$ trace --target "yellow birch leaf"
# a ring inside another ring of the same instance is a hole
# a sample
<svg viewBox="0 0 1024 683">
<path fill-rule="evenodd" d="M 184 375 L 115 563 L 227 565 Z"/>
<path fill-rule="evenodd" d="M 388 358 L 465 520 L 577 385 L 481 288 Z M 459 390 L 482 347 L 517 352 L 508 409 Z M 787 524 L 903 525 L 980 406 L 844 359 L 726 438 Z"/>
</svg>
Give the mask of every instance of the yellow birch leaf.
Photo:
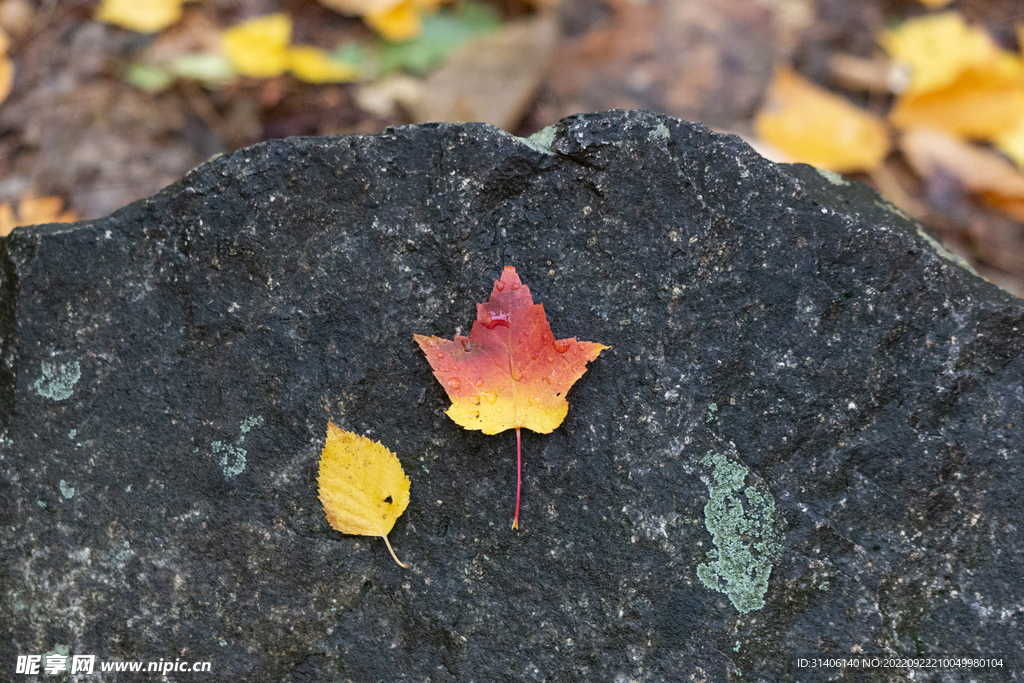
<svg viewBox="0 0 1024 683">
<path fill-rule="evenodd" d="M 876 168 L 890 150 L 890 139 L 884 123 L 878 118 L 804 79 L 788 68 L 779 68 L 768 91 L 766 105 L 756 116 L 754 121 L 755 131 L 760 138 L 796 160 L 837 172 L 847 172 Z"/>
<path fill-rule="evenodd" d="M 305 82 L 315 84 L 349 82 L 357 80 L 359 73 L 358 66 L 333 60 L 322 50 L 313 46 L 304 45 L 292 47 L 289 52 L 290 70 L 296 77 Z"/>
<path fill-rule="evenodd" d="M 947 12 L 906 21 L 896 28 L 882 33 L 878 41 L 894 60 L 908 66 L 911 71 L 911 79 L 906 93 L 923 93 L 947 86 L 953 82 L 967 69 L 984 65 L 996 58 L 999 49 L 991 38 L 983 29 L 969 27 L 958 12 Z"/>
<path fill-rule="evenodd" d="M 175 23 L 181 18 L 183 0 L 103 0 L 95 15 L 95 19 L 142 33 L 152 33 L 157 32 Z"/>
<path fill-rule="evenodd" d="M 409 503 L 410 482 L 404 472 L 396 455 L 379 443 L 362 436 L 342 430 L 329 420 L 326 440 L 319 466 L 319 496 L 331 526 L 342 533 L 383 537 L 394 560 L 402 567 L 409 567 L 399 561 L 386 537 Z"/>
<path fill-rule="evenodd" d="M 1012 54 L 1003 52 L 984 67 L 971 68 L 963 72 L 951 83 L 939 89 L 921 93 L 904 93 L 898 97 L 889 115 L 889 119 L 893 126 L 902 129 L 917 127 L 935 128 L 957 136 L 989 140 L 997 138 L 1015 127 L 1024 111 L 1024 70 L 1019 59 Z"/>
<path fill-rule="evenodd" d="M 291 18 L 284 12 L 255 18 L 232 27 L 223 33 L 223 42 L 225 53 L 236 72 L 242 75 L 260 78 L 271 77 L 281 75 L 289 67 L 290 57 L 289 45 L 292 28 Z"/>
</svg>

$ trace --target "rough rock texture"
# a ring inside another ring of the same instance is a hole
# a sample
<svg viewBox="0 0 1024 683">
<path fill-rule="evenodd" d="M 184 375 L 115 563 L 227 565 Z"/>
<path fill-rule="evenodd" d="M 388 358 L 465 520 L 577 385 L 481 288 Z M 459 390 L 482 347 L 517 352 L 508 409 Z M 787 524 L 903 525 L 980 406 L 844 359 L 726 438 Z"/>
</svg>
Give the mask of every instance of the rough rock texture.
<svg viewBox="0 0 1024 683">
<path fill-rule="evenodd" d="M 826 681 L 840 672 L 797 668 L 797 654 L 994 655 L 1004 667 L 920 672 L 935 681 L 1022 681 L 1014 654 L 1024 639 L 1024 343 L 1023 304 L 954 264 L 922 231 L 867 189 L 804 166 L 773 166 L 734 138 L 651 113 L 574 116 L 524 142 L 485 125 L 426 125 L 388 130 L 379 136 L 278 140 L 212 160 L 163 192 L 100 221 L 18 230 L 2 243 L 0 421 L 0 666 L 9 671 L 18 655 L 69 652 L 110 660 L 209 660 L 208 681 Z M 449 403 L 411 335 L 464 333 L 504 264 L 515 265 L 560 337 L 573 335 L 611 345 L 571 391 L 568 418 L 552 434 L 523 433 L 525 472 L 521 531 L 510 531 L 515 483 L 515 437 L 462 430 L 443 414 Z M 316 494 L 317 464 L 329 418 L 396 451 L 412 481 L 412 503 L 389 537 L 410 570 L 397 568 L 380 539 L 343 536 L 328 526 Z M 905 668 L 847 672 L 848 680 L 906 681 Z"/>
</svg>

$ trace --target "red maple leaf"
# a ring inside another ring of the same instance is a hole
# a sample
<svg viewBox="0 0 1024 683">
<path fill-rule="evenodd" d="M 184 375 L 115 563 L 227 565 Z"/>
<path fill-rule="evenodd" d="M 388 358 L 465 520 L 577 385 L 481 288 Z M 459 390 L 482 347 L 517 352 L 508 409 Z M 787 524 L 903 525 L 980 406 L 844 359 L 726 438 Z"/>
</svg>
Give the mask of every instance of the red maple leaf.
<svg viewBox="0 0 1024 683">
<path fill-rule="evenodd" d="M 487 434 L 495 434 L 514 427 L 517 435 L 517 499 L 513 528 L 517 528 L 522 477 L 520 428 L 547 434 L 560 425 L 568 410 L 566 395 L 569 389 L 586 371 L 586 363 L 595 359 L 607 346 L 574 338 L 556 340 L 550 329 L 542 304 L 534 304 L 528 287 L 523 285 L 513 266 L 505 266 L 500 280 L 495 280 L 489 302 L 477 304 L 477 318 L 468 337 L 456 335 L 454 340 L 416 335 L 415 339 L 426 355 L 435 376 L 445 389 L 452 403 L 446 414 L 463 428 L 480 430 Z"/>
</svg>

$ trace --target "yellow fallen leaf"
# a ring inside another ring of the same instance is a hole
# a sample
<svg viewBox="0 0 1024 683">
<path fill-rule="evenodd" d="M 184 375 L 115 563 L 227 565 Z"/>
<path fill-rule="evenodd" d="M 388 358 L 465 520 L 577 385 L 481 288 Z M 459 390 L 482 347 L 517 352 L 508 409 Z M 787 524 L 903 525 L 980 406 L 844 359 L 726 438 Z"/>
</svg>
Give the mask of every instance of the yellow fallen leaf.
<svg viewBox="0 0 1024 683">
<path fill-rule="evenodd" d="M 837 172 L 847 172 L 874 168 L 884 159 L 890 148 L 889 135 L 884 123 L 878 118 L 804 79 L 787 67 L 776 70 L 775 78 L 768 91 L 766 106 L 755 116 L 754 125 L 758 136 L 784 153 L 799 161 Z"/>
<path fill-rule="evenodd" d="M 1024 111 L 1024 70 L 1019 59 L 1008 53 L 1002 53 L 983 67 L 971 68 L 960 74 L 954 81 L 939 89 L 921 93 L 904 93 L 897 98 L 889 116 L 890 122 L 897 128 L 927 127 L 939 129 L 958 136 L 989 140 L 995 139 L 1015 127 Z"/>
<path fill-rule="evenodd" d="M 422 27 L 421 14 L 436 10 L 445 0 L 319 0 L 321 4 L 342 13 L 349 15 L 361 16 L 368 25 L 389 41 L 402 41 L 411 39 L 419 35 Z"/>
<path fill-rule="evenodd" d="M 183 0 L 103 0 L 95 15 L 96 19 L 142 33 L 152 33 L 157 32 L 177 22 L 181 17 Z"/>
<path fill-rule="evenodd" d="M 319 475 L 319 496 L 331 527 L 344 534 L 382 536 L 394 560 L 402 567 L 409 567 L 399 561 L 386 537 L 409 503 L 410 483 L 396 455 L 379 443 L 339 428 L 329 420 L 326 441 L 320 462 Z"/>
<path fill-rule="evenodd" d="M 359 69 L 355 65 L 333 60 L 322 50 L 313 46 L 294 46 L 289 50 L 290 70 L 300 80 L 313 84 L 349 82 L 357 80 L 359 75 Z"/>
<path fill-rule="evenodd" d="M 991 38 L 983 29 L 969 27 L 958 12 L 949 12 L 908 20 L 894 29 L 882 33 L 878 41 L 894 60 L 908 66 L 911 71 L 911 78 L 906 93 L 923 93 L 947 86 L 955 81 L 957 77 L 969 68 L 984 66 L 996 58 L 999 49 Z"/>
<path fill-rule="evenodd" d="M 292 24 L 290 16 L 284 12 L 252 19 L 232 27 L 223 33 L 223 42 L 225 53 L 236 72 L 242 75 L 260 78 L 278 76 L 286 71 L 290 63 L 289 47 Z"/>
<path fill-rule="evenodd" d="M 16 227 L 41 224 L 75 222 L 78 216 L 72 211 L 63 211 L 63 200 L 58 197 L 41 197 L 37 198 L 25 198 L 20 201 L 16 212 L 9 203 L 0 203 L 0 236 L 6 236 Z"/>
<path fill-rule="evenodd" d="M 422 26 L 419 11 L 414 0 L 405 0 L 393 7 L 380 11 L 371 11 L 364 15 L 365 22 L 387 40 L 394 41 L 410 40 L 420 33 Z"/>
</svg>

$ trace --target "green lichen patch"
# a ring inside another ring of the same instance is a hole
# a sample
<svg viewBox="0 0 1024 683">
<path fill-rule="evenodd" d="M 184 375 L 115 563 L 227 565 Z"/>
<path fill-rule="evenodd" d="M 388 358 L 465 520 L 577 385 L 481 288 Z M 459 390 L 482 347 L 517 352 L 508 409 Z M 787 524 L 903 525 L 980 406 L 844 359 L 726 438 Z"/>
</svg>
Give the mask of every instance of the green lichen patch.
<svg viewBox="0 0 1024 683">
<path fill-rule="evenodd" d="M 40 396 L 57 401 L 65 400 L 73 394 L 73 387 L 81 379 L 81 368 L 79 362 L 75 361 L 67 364 L 59 364 L 42 361 L 41 366 L 42 375 L 34 383 L 35 390 Z"/>
<path fill-rule="evenodd" d="M 699 463 L 712 470 L 711 477 L 702 477 L 709 490 L 709 500 L 704 508 L 706 528 L 712 535 L 715 548 L 708 553 L 709 562 L 700 564 L 697 568 L 698 579 L 708 588 L 727 594 L 734 606 L 743 613 L 762 608 L 772 566 L 772 558 L 782 552 L 783 522 L 776 509 L 773 497 L 764 485 L 744 486 L 749 470 L 741 464 L 721 454 L 708 451 Z"/>
<path fill-rule="evenodd" d="M 75 493 L 75 488 L 67 484 L 65 480 L 61 479 L 59 483 L 59 487 L 62 494 L 66 499 L 72 499 Z"/>
<path fill-rule="evenodd" d="M 229 478 L 239 475 L 245 470 L 247 461 L 247 450 L 241 447 L 245 440 L 246 434 L 250 432 L 252 428 L 263 424 L 265 419 L 261 416 L 253 416 L 243 421 L 240 426 L 240 436 L 233 444 L 220 441 L 213 441 L 210 446 L 215 455 L 220 455 L 220 464 L 225 477 Z"/>
<path fill-rule="evenodd" d="M 846 186 L 850 184 L 850 182 L 840 175 L 831 171 L 820 169 L 816 169 L 818 173 L 832 184 L 839 186 Z"/>
<path fill-rule="evenodd" d="M 556 130 L 554 126 L 549 126 L 525 138 L 516 138 L 521 142 L 536 151 L 550 155 L 556 154 L 552 148 L 555 137 Z"/>
</svg>

